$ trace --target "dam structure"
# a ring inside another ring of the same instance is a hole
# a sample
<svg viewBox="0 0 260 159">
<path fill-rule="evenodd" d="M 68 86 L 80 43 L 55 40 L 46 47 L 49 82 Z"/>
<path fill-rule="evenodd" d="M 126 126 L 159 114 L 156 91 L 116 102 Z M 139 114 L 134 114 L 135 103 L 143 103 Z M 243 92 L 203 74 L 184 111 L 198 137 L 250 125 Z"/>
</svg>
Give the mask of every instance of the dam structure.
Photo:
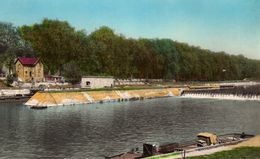
<svg viewBox="0 0 260 159">
<path fill-rule="evenodd" d="M 168 97 L 173 97 L 196 98 L 220 99 L 227 100 L 251 100 L 260 101 L 260 85 L 240 86 L 233 86 L 225 87 L 211 87 L 207 88 L 205 87 L 183 88 L 158 88 L 152 89 L 126 90 L 106 90 L 72 91 L 49 91 L 37 92 L 24 104 L 32 108 L 45 108 L 53 106 L 61 106 L 70 105 L 85 104 L 98 103 L 118 101 L 119 102 L 123 101 L 136 100 L 141 100 L 146 99 Z"/>
<path fill-rule="evenodd" d="M 26 105 L 32 108 L 39 108 L 55 106 L 62 106 L 69 105 L 84 104 L 99 103 L 117 101 L 138 100 L 154 98 L 170 97 L 175 96 L 180 96 L 181 94 L 182 89 L 176 88 L 162 88 L 160 89 L 153 89 L 131 90 L 119 90 L 97 91 L 84 91 L 72 92 L 68 91 L 62 92 L 38 92 L 28 100 L 25 104 Z"/>
<path fill-rule="evenodd" d="M 192 90 L 184 90 L 182 93 L 182 97 L 199 98 L 208 98 L 217 99 L 236 100 L 255 100 L 260 101 L 260 85 L 258 84 L 259 85 L 243 86 L 233 86 L 228 88 L 210 89 Z"/>
</svg>

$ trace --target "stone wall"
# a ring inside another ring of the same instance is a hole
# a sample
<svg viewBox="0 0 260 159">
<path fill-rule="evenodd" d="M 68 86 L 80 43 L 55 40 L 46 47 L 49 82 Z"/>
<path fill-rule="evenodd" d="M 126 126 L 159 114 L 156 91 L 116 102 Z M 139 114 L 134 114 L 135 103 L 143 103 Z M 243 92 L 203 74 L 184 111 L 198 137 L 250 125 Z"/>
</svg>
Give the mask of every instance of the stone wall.
<svg viewBox="0 0 260 159">
<path fill-rule="evenodd" d="M 81 88 L 101 88 L 114 86 L 114 79 L 109 77 L 83 77 L 81 81 Z"/>
<path fill-rule="evenodd" d="M 26 95 L 30 94 L 30 90 L 28 89 L 1 89 L 0 92 L 0 96 L 11 96 L 22 95 Z"/>
<path fill-rule="evenodd" d="M 109 91 L 97 91 L 75 92 L 40 92 L 36 93 L 33 97 L 26 102 L 25 105 L 32 106 L 55 106 L 66 105 L 85 104 L 101 102 L 114 101 L 130 100 L 135 99 L 140 99 L 157 98 L 161 97 L 180 96 L 181 90 L 176 88 L 171 88 L 167 89 L 155 89 L 133 90 L 127 90 L 123 91 L 119 90 Z"/>
</svg>

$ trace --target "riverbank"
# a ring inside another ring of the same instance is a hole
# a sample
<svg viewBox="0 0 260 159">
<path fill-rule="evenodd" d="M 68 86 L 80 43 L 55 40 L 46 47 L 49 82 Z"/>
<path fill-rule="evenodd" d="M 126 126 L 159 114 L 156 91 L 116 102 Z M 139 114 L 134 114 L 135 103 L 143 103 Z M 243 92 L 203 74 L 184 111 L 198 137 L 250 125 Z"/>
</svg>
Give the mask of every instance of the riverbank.
<svg viewBox="0 0 260 159">
<path fill-rule="evenodd" d="M 21 96 L 29 95 L 31 93 L 30 90 L 31 89 L 0 89 L 0 97 L 8 97 L 20 95 Z"/>
<path fill-rule="evenodd" d="M 32 97 L 29 95 L 25 95 L 27 96 L 12 96 L 0 97 L 0 103 L 22 103 L 27 101 Z"/>
<path fill-rule="evenodd" d="M 193 86 L 182 86 L 173 88 L 165 87 L 136 87 L 116 88 L 118 89 L 111 88 L 107 88 L 92 90 L 85 90 L 81 89 L 75 90 L 70 90 L 48 91 L 40 92 L 34 95 L 25 105 L 30 106 L 34 108 L 45 108 L 51 106 L 58 106 L 69 105 L 84 104 L 113 101 L 136 100 L 142 99 L 153 98 L 167 97 L 174 96 L 180 96 L 190 98 L 203 98 L 214 99 L 237 100 L 260 100 L 260 85 L 250 84 L 248 86 L 222 85 L 213 84 Z"/>
<path fill-rule="evenodd" d="M 240 147 L 242 148 L 238 148 L 227 151 L 218 152 L 211 155 L 201 156 L 194 157 L 190 157 L 187 159 L 259 159 L 260 157 L 260 147 Z"/>
<path fill-rule="evenodd" d="M 258 157 L 259 159 L 260 155 L 260 135 L 259 135 L 247 140 L 242 142 L 238 144 L 229 146 L 223 146 L 212 149 L 205 150 L 201 151 L 196 151 L 188 153 L 185 156 L 189 158 L 190 159 L 221 159 L 219 158 L 228 159 L 240 159 L 244 158 L 253 159 Z M 183 154 L 179 153 L 180 154 L 173 153 L 171 154 L 167 154 L 159 156 L 150 157 L 149 159 L 178 159 L 183 157 L 184 156 Z"/>
<path fill-rule="evenodd" d="M 102 91 L 104 90 L 98 91 L 80 91 L 72 92 L 74 91 L 62 92 L 38 92 L 28 100 L 25 104 L 25 105 L 33 107 L 40 107 L 61 106 L 68 105 L 85 104 L 114 101 L 136 100 L 154 98 L 168 97 L 175 96 L 180 96 L 181 94 L 182 89 L 176 88 L 162 88 L 160 89 L 151 89 L 129 90 L 120 90 Z"/>
<path fill-rule="evenodd" d="M 260 135 L 258 135 L 248 140 L 235 145 L 229 146 L 219 147 L 221 148 L 217 149 L 210 151 L 210 150 L 203 152 L 199 152 L 192 154 L 187 155 L 189 156 L 198 156 L 196 157 L 192 157 L 189 159 L 217 159 L 221 158 L 230 159 L 235 159 L 244 158 L 253 159 L 257 157 L 260 158 Z"/>
</svg>

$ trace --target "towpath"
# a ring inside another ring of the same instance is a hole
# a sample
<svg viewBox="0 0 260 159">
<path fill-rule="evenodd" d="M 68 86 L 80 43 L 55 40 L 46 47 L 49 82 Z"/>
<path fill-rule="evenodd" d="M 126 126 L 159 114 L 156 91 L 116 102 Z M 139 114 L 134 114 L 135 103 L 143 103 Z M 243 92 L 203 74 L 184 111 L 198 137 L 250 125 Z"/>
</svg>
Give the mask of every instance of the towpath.
<svg viewBox="0 0 260 159">
<path fill-rule="evenodd" d="M 249 146 L 250 147 L 260 147 L 260 135 L 256 136 L 255 137 L 243 142 L 233 146 L 223 146 L 212 149 L 200 151 L 191 152 L 187 154 L 186 153 L 186 157 L 199 156 L 207 155 L 222 151 L 232 150 L 233 148 Z M 176 159 L 183 158 L 183 155 L 178 155 L 174 156 L 165 157 L 162 159 Z"/>
<path fill-rule="evenodd" d="M 213 154 L 213 153 L 222 151 L 227 150 L 231 150 L 232 148 L 228 146 L 220 146 L 222 147 L 218 147 L 213 149 L 198 151 L 191 152 L 186 154 L 185 157 L 199 156 Z M 165 157 L 162 158 L 164 159 L 180 159 L 184 157 L 184 155 L 182 154 L 180 155 Z"/>
</svg>

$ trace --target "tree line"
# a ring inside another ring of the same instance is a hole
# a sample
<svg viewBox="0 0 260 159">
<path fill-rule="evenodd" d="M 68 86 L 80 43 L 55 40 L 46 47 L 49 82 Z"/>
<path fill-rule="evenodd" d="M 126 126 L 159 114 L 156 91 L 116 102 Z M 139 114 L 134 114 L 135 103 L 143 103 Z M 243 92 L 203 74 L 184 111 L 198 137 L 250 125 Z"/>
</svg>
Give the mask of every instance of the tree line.
<svg viewBox="0 0 260 159">
<path fill-rule="evenodd" d="M 205 81 L 228 80 L 238 80 L 248 78 L 260 79 L 260 60 L 249 59 L 241 55 L 231 55 L 224 52 L 215 52 L 168 39 L 153 39 L 139 38 L 141 39 L 126 38 L 124 35 L 115 33 L 111 28 L 104 26 L 88 34 L 85 30 L 77 30 L 66 21 L 44 19 L 41 23 L 16 27 L 9 23 L 0 23 L 0 64 L 11 68 L 13 58 L 20 56 L 35 56 L 40 57 L 44 65 L 45 73 L 51 72 L 52 74 L 58 73 L 64 76 L 70 81 L 77 81 L 82 75 L 111 75 L 117 78 L 175 79 L 179 81 Z"/>
</svg>

